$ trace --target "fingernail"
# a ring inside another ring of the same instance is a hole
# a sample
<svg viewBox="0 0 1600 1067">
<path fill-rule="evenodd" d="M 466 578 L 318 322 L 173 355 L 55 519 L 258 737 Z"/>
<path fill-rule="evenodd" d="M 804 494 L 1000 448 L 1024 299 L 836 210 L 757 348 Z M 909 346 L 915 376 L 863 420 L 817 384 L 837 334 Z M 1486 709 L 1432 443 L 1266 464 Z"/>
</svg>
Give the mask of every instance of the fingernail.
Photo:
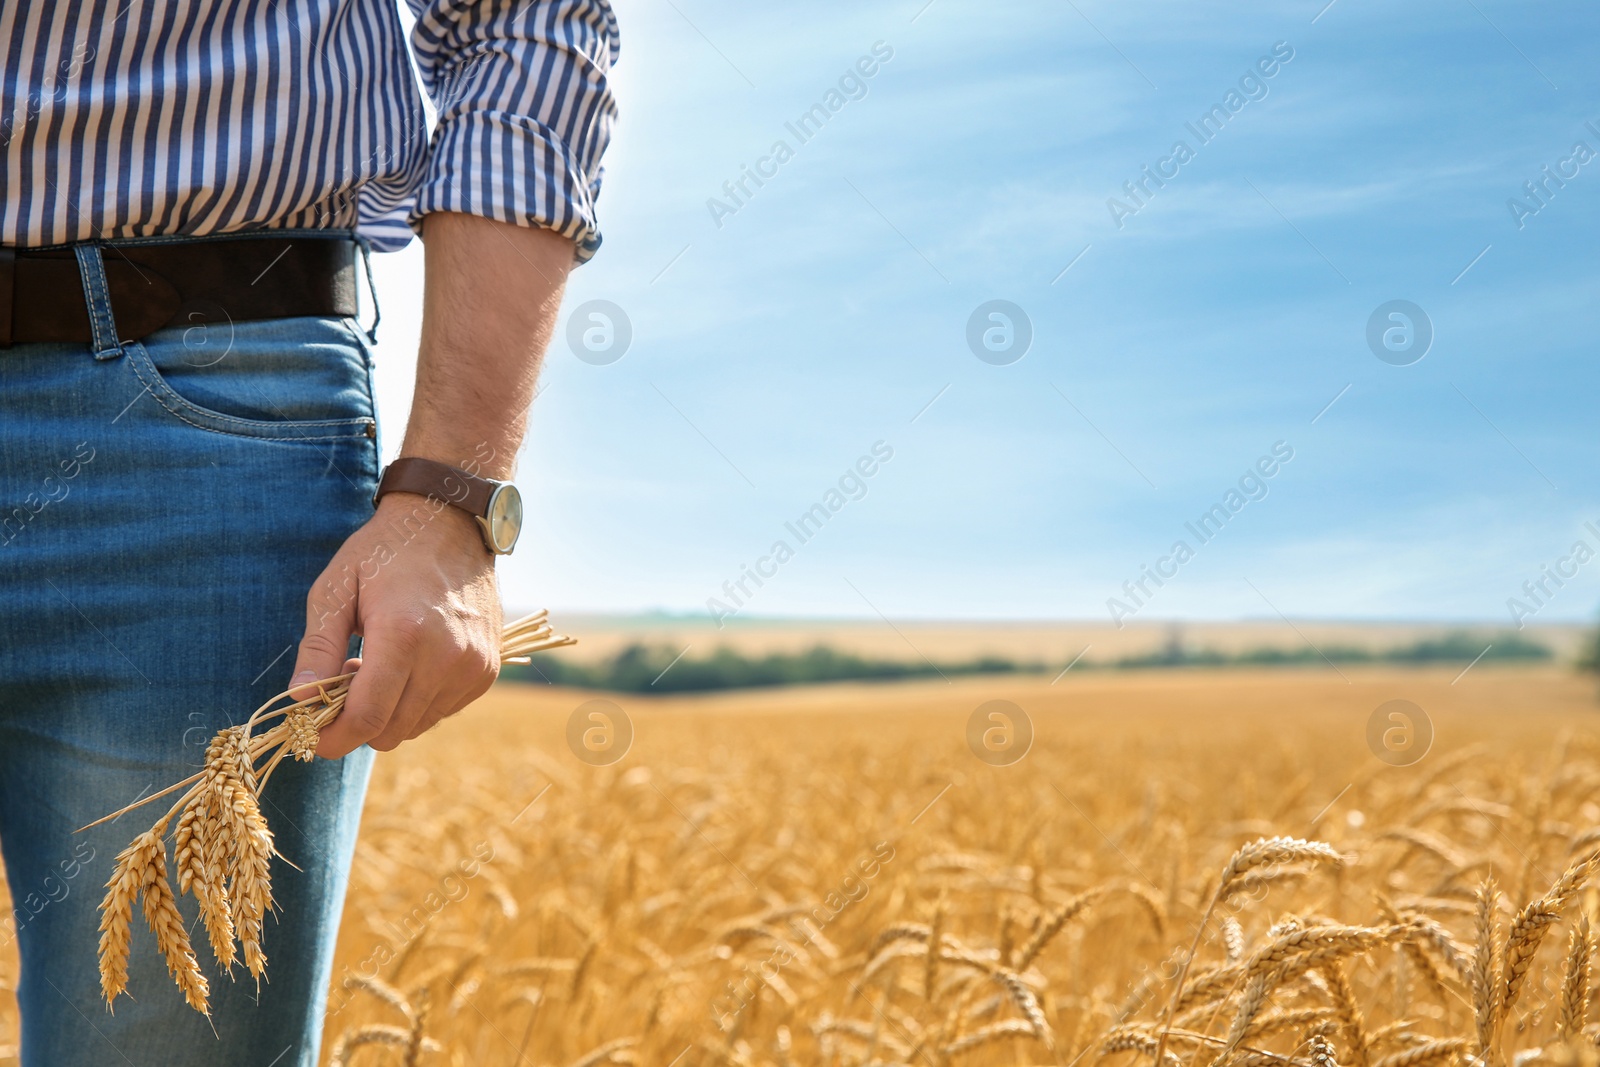
<svg viewBox="0 0 1600 1067">
<path fill-rule="evenodd" d="M 291 681 L 291 686 L 297 685 L 316 680 L 317 675 L 315 671 L 310 669 L 305 669 L 295 674 Z"/>
</svg>

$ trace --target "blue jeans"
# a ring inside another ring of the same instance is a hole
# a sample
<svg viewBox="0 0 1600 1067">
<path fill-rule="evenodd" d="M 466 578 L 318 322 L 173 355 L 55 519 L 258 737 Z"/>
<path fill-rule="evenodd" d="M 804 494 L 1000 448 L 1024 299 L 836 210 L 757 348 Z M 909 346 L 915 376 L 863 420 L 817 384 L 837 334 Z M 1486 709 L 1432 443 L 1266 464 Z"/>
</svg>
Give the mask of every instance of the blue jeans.
<svg viewBox="0 0 1600 1067">
<path fill-rule="evenodd" d="M 181 899 L 198 958 L 212 985 L 210 1022 L 184 1004 L 136 907 L 128 992 L 109 1014 L 98 990 L 97 909 L 116 854 L 167 808 L 164 800 L 82 834 L 75 829 L 194 772 L 210 737 L 286 687 L 306 621 L 305 597 L 313 581 L 346 537 L 370 517 L 379 464 L 368 345 L 351 320 L 300 318 L 168 329 L 119 346 L 91 261 L 82 272 L 102 327 L 96 344 L 24 344 L 0 351 L 0 833 L 20 955 L 21 1058 L 25 1067 L 116 1064 L 186 1067 L 203 1064 L 315 1067 L 335 940 L 372 752 L 364 748 L 340 761 L 284 762 L 271 779 L 263 807 L 284 858 L 271 871 L 279 916 L 265 930 L 269 982 L 220 975 L 189 896 Z"/>
</svg>

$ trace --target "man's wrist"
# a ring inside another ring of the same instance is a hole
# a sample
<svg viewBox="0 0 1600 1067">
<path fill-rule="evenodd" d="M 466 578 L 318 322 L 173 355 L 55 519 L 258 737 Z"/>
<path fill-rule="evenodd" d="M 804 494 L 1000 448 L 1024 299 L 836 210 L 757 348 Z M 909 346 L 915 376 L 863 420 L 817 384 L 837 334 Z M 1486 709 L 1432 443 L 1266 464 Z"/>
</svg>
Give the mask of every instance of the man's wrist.
<svg viewBox="0 0 1600 1067">
<path fill-rule="evenodd" d="M 471 515 L 451 505 L 442 497 L 397 490 L 385 494 L 377 505 L 373 520 L 395 538 L 400 551 L 410 544 L 445 544 L 462 548 L 470 554 L 492 563 L 495 555 L 488 549 L 478 521 Z"/>
<path fill-rule="evenodd" d="M 496 458 L 491 452 L 480 450 L 477 456 L 468 461 L 469 470 L 425 457 L 403 455 L 395 459 L 384 469 L 374 496 L 375 502 L 395 493 L 409 493 L 427 499 L 434 510 L 441 506 L 450 506 L 474 520 L 480 531 L 483 544 L 493 554 L 509 554 L 515 547 L 523 522 L 523 507 L 520 493 L 514 484 L 480 476 L 482 467 Z"/>
</svg>

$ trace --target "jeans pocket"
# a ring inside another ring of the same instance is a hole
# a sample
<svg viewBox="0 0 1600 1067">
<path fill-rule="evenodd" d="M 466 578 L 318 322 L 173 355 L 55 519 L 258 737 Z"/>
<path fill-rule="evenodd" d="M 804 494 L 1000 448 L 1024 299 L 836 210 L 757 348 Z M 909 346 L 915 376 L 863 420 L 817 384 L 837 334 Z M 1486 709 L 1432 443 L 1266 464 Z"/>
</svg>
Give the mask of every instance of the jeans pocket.
<svg viewBox="0 0 1600 1067">
<path fill-rule="evenodd" d="M 289 441 L 320 441 L 376 437 L 376 426 L 368 350 L 356 340 L 351 329 L 337 318 L 296 318 L 192 328 L 170 328 L 124 346 L 125 357 L 143 386 L 170 416 L 192 427 L 237 437 Z"/>
</svg>

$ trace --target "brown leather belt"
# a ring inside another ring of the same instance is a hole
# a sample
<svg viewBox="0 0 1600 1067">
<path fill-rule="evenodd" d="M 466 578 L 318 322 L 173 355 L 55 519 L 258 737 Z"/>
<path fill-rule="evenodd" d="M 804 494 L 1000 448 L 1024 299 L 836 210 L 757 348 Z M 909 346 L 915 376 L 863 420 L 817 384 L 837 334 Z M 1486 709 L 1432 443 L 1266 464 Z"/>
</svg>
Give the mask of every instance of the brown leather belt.
<svg viewBox="0 0 1600 1067">
<path fill-rule="evenodd" d="M 289 237 L 208 238 L 156 243 L 100 243 L 118 340 L 137 340 L 166 327 L 301 316 L 347 317 L 357 315 L 356 243 L 347 236 L 316 237 L 299 234 Z M 46 249 L 0 248 L 0 347 L 33 342 L 93 342 L 93 333 L 78 262 L 71 246 Z"/>
</svg>

